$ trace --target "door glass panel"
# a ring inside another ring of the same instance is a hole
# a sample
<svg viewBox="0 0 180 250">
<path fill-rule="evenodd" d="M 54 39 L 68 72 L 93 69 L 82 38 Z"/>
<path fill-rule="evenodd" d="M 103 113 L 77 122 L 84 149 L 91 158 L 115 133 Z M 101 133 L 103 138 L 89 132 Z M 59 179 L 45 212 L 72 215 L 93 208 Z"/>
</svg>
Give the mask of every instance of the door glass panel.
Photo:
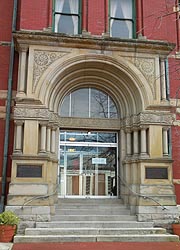
<svg viewBox="0 0 180 250">
<path fill-rule="evenodd" d="M 67 153 L 67 160 L 66 177 L 66 191 L 67 195 L 79 195 L 79 186 L 80 168 L 80 158 L 79 154 L 75 154 Z"/>
<path fill-rule="evenodd" d="M 75 131 L 71 132 L 62 131 L 60 137 L 60 143 L 59 178 L 60 190 L 59 194 L 67 196 L 71 195 L 92 196 L 117 196 L 117 137 L 116 133 L 96 132 L 89 132 L 91 133 Z"/>
</svg>

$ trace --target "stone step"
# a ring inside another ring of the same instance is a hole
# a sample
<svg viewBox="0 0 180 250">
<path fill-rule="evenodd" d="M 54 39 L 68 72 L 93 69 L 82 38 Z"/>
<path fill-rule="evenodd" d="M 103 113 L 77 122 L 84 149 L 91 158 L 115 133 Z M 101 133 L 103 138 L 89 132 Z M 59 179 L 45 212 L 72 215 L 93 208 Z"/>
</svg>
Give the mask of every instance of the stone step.
<svg viewBox="0 0 180 250">
<path fill-rule="evenodd" d="M 95 235 L 93 236 L 102 235 L 127 235 L 136 234 L 140 235 L 153 234 L 166 234 L 166 230 L 162 228 L 120 228 L 122 229 L 116 228 L 79 228 L 81 229 L 73 228 L 27 228 L 25 232 L 25 235 L 72 235 Z"/>
<path fill-rule="evenodd" d="M 175 235 L 157 234 L 154 235 L 150 234 L 144 235 L 140 235 L 134 234 L 136 235 L 102 235 L 98 236 L 88 235 L 61 235 L 37 235 L 39 236 L 33 235 L 24 236 L 18 235 L 14 236 L 14 243 L 18 243 L 39 242 L 160 242 L 179 241 L 179 237 Z"/>
<path fill-rule="evenodd" d="M 107 215 L 109 216 L 103 215 L 92 215 L 90 216 L 86 214 L 87 215 L 56 215 L 52 217 L 52 221 L 85 221 L 136 221 L 136 216 L 126 215 Z"/>
<path fill-rule="evenodd" d="M 130 215 L 130 211 L 127 209 L 123 207 L 111 208 L 112 207 L 103 209 L 105 208 L 100 209 L 94 208 L 95 209 L 84 208 L 74 209 L 76 208 L 71 209 L 67 208 L 67 209 L 62 208 L 57 208 L 56 211 L 56 215 L 87 215 L 85 214 L 94 215 L 126 215 Z"/>
<path fill-rule="evenodd" d="M 94 205 L 92 204 L 97 205 L 102 205 L 105 206 L 103 205 L 119 204 L 117 205 L 123 204 L 122 200 L 117 198 L 59 198 L 58 200 L 58 204 L 67 204 L 71 205 L 70 204 L 74 205 L 83 204 L 83 205 L 87 204 Z"/>
<path fill-rule="evenodd" d="M 152 228 L 153 226 L 153 222 L 146 222 L 128 221 L 112 221 L 114 222 L 106 221 L 72 221 L 74 222 L 68 221 L 56 221 L 52 222 L 37 222 L 36 224 L 36 228 L 87 228 L 85 227 L 92 228 Z"/>
<path fill-rule="evenodd" d="M 115 209 L 122 208 L 127 209 L 127 207 L 123 205 L 119 204 L 120 205 L 116 204 L 109 204 L 105 205 L 91 204 L 73 204 L 75 205 L 71 204 L 60 204 L 55 206 L 56 209 L 87 209 L 91 210 L 91 209 L 95 210 L 99 209 L 100 210 L 105 209 L 109 210 L 107 209 Z"/>
</svg>

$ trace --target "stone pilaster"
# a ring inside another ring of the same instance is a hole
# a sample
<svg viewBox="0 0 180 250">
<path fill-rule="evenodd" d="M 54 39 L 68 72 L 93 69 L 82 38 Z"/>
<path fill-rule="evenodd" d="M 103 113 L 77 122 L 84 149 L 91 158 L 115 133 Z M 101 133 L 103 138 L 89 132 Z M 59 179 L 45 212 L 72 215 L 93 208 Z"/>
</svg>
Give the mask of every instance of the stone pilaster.
<svg viewBox="0 0 180 250">
<path fill-rule="evenodd" d="M 165 61 L 166 60 L 162 59 L 160 61 L 160 75 L 161 91 L 161 96 L 162 100 L 166 100 L 167 99 L 166 94 L 166 86 L 165 71 Z"/>
<path fill-rule="evenodd" d="M 24 121 L 20 120 L 21 121 L 15 121 L 16 130 L 14 131 L 16 131 L 15 134 L 15 144 L 14 153 L 22 153 L 22 150 L 23 146 L 22 148 L 23 134 L 23 127 Z"/>
<path fill-rule="evenodd" d="M 27 71 L 27 58 L 28 46 L 24 45 L 26 46 L 21 46 L 19 49 L 19 61 L 18 78 L 18 88 L 17 97 L 19 97 L 24 96 L 26 91 Z"/>
<path fill-rule="evenodd" d="M 47 124 L 43 123 L 41 124 L 40 125 L 40 153 L 45 153 L 46 151 L 46 125 Z"/>
<path fill-rule="evenodd" d="M 162 131 L 163 135 L 163 156 L 167 156 L 166 157 L 169 155 L 168 150 L 168 130 L 169 128 L 168 127 L 164 127 Z"/>
</svg>

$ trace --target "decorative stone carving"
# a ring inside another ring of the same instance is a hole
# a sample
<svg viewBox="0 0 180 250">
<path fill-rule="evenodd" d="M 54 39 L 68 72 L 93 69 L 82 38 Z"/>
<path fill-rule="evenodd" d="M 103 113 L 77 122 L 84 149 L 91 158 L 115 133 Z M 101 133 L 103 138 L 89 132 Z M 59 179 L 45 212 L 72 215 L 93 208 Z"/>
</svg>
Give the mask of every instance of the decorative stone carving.
<svg viewBox="0 0 180 250">
<path fill-rule="evenodd" d="M 122 122 L 121 120 L 121 126 L 123 127 L 127 127 L 127 126 L 132 128 L 134 126 L 153 124 L 167 125 L 170 126 L 173 124 L 174 119 L 175 119 L 173 114 L 167 113 L 161 113 L 163 112 L 155 113 L 151 113 L 147 112 L 149 113 L 140 113 L 140 114 L 125 118 Z"/>
<path fill-rule="evenodd" d="M 107 128 L 118 129 L 121 127 L 126 127 L 131 128 L 136 126 L 140 127 L 139 126 L 151 124 L 157 124 L 162 125 L 169 126 L 173 125 L 173 122 L 175 118 L 173 114 L 163 112 L 153 113 L 148 112 L 146 113 L 140 113 L 140 114 L 125 118 L 123 120 L 115 119 L 92 119 L 70 118 L 65 118 L 61 117 L 57 114 L 52 112 L 47 109 L 39 108 L 29 108 L 15 107 L 14 110 L 14 119 L 20 120 L 31 119 L 37 119 L 54 123 L 61 127 L 79 127 L 84 128 L 88 127 Z"/>
<path fill-rule="evenodd" d="M 168 114 L 159 112 L 160 113 L 153 114 L 155 113 L 141 113 L 140 116 L 140 122 L 146 124 L 151 123 L 149 124 L 154 124 L 154 123 L 158 124 L 169 125 L 169 126 L 173 124 L 174 116 L 173 114 L 169 114 L 168 112 Z"/>
<path fill-rule="evenodd" d="M 50 114 L 49 116 L 50 112 L 46 109 L 37 109 L 21 108 L 17 108 L 17 106 L 14 110 L 14 115 L 15 119 L 16 119 L 20 118 L 18 119 L 25 118 L 23 119 L 34 118 L 43 118 L 45 120 L 49 120 Z"/>
<path fill-rule="evenodd" d="M 154 83 L 155 85 L 155 64 L 154 59 L 137 58 L 136 58 L 134 62 L 135 65 L 141 72 L 147 80 L 149 83 L 153 93 L 154 97 L 155 99 L 156 97 L 155 88 Z"/>
<path fill-rule="evenodd" d="M 68 53 L 60 52 L 44 51 L 40 51 L 36 50 L 34 52 L 34 59 L 33 76 L 33 92 L 35 92 L 36 87 L 39 80 L 43 73 L 47 68 L 48 66 L 60 58 L 67 54 Z"/>
</svg>

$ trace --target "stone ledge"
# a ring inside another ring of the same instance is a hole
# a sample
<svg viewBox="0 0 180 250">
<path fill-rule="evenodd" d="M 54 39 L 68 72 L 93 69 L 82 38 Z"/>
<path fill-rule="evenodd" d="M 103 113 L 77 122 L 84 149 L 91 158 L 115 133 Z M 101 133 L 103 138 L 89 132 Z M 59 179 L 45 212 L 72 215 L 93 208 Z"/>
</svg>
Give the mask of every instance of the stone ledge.
<svg viewBox="0 0 180 250">
<path fill-rule="evenodd" d="M 50 207 L 48 206 L 23 206 L 25 207 L 19 206 L 6 206 L 6 210 L 9 210 L 14 212 L 18 215 L 30 215 L 30 214 L 34 215 L 38 214 L 39 215 L 49 215 L 50 213 Z"/>
<path fill-rule="evenodd" d="M 13 184 L 15 183 L 10 183 L 9 190 L 9 195 L 14 195 L 12 194 L 19 195 L 47 195 L 48 191 L 48 185 L 46 184 L 38 184 L 40 183 L 34 184 L 19 183 Z"/>
</svg>

